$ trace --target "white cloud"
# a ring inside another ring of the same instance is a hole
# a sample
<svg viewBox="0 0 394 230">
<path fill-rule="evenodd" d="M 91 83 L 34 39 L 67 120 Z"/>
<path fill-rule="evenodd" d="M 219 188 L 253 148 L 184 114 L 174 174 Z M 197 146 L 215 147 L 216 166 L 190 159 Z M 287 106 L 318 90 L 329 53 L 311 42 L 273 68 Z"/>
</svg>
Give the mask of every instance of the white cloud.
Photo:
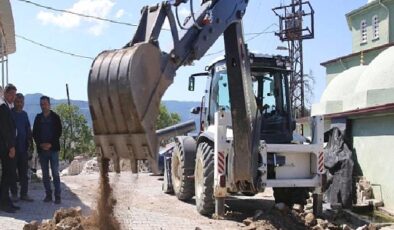
<svg viewBox="0 0 394 230">
<path fill-rule="evenodd" d="M 124 15 L 124 11 L 125 10 L 121 9 L 117 11 L 115 16 L 116 18 L 120 18 Z"/>
<path fill-rule="evenodd" d="M 68 28 L 72 28 L 76 27 L 80 25 L 80 17 L 79 17 L 75 15 L 68 14 L 64 14 L 60 16 L 56 16 L 56 15 L 50 12 L 46 12 L 40 11 L 37 16 L 37 17 L 44 25 L 49 24 L 53 24 L 61 27 Z"/>
<path fill-rule="evenodd" d="M 101 35 L 103 30 L 105 27 L 105 26 L 104 22 L 99 22 L 101 23 L 97 23 L 96 25 L 91 26 L 88 30 L 88 32 L 96 36 L 97 36 Z"/>
<path fill-rule="evenodd" d="M 93 34 L 97 36 L 101 34 L 103 30 L 107 25 L 102 21 L 97 20 L 89 18 L 79 16 L 67 13 L 57 13 L 41 11 L 37 14 L 37 18 L 45 25 L 50 24 L 60 27 L 69 29 L 74 28 L 80 26 L 82 22 L 88 22 L 89 25 L 88 32 Z M 104 18 L 108 16 L 114 5 L 114 0 L 78 0 L 72 7 L 66 10 L 77 13 L 99 17 Z"/>
</svg>

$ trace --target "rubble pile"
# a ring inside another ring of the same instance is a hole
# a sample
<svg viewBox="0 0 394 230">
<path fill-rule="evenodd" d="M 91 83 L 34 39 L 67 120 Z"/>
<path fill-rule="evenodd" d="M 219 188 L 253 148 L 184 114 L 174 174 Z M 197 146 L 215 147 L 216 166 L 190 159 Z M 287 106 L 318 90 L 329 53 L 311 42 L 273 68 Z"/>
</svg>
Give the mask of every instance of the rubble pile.
<svg viewBox="0 0 394 230">
<path fill-rule="evenodd" d="M 373 224 L 361 226 L 351 226 L 349 222 L 343 219 L 345 218 L 340 212 L 336 213 L 331 216 L 324 216 L 324 218 L 319 218 L 314 215 L 310 209 L 305 210 L 290 210 L 287 206 L 280 204 L 275 205 L 274 207 L 268 210 L 257 210 L 254 216 L 244 219 L 242 228 L 243 230 L 284 229 L 296 229 L 327 230 L 325 229 L 334 230 L 368 230 L 385 229 Z"/>
<path fill-rule="evenodd" d="M 36 222 L 38 221 L 33 221 L 29 223 L 24 226 L 23 230 L 98 230 L 99 228 L 97 224 L 93 220 L 93 216 L 86 217 L 82 216 L 81 210 L 80 206 L 76 208 L 70 208 L 66 209 L 62 208 L 56 211 L 52 219 L 44 221 L 41 223 Z"/>
<path fill-rule="evenodd" d="M 372 186 L 370 182 L 364 177 L 360 177 L 358 182 L 356 184 L 356 190 L 357 202 L 356 206 L 372 206 L 376 208 L 378 207 L 382 207 L 384 205 L 379 193 L 378 192 L 377 196 L 374 194 Z"/>
<path fill-rule="evenodd" d="M 82 171 L 87 160 L 82 156 L 76 156 L 67 168 L 62 171 L 62 175 L 71 175 L 71 176 L 80 174 Z"/>
<path fill-rule="evenodd" d="M 98 157 L 95 157 L 91 159 L 87 161 L 86 161 L 84 165 L 81 173 L 84 174 L 90 174 L 95 172 L 99 172 L 99 164 L 97 158 Z"/>
</svg>

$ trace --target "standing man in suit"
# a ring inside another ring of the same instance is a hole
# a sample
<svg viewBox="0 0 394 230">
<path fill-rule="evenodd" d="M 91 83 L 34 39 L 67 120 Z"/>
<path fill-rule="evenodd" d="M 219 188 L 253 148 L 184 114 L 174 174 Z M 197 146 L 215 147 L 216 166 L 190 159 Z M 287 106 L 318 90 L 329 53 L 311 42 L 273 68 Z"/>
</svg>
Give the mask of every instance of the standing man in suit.
<svg viewBox="0 0 394 230">
<path fill-rule="evenodd" d="M 2 169 L 1 183 L 0 194 L 0 209 L 4 211 L 9 213 L 13 213 L 20 208 L 14 205 L 9 197 L 9 193 L 10 187 L 16 180 L 16 170 L 15 153 L 16 131 L 16 127 L 13 119 L 11 110 L 15 99 L 17 90 L 15 86 L 9 83 L 5 88 L 4 93 L 4 97 L 0 101 L 0 154 Z"/>
</svg>

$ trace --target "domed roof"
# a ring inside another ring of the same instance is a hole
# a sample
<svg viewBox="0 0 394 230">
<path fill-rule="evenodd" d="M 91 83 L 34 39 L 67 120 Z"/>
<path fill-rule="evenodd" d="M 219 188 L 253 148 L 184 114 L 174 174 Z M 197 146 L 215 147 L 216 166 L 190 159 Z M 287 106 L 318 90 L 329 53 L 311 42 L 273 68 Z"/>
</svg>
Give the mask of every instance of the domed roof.
<svg viewBox="0 0 394 230">
<path fill-rule="evenodd" d="M 343 100 L 346 96 L 354 93 L 357 83 L 361 77 L 362 73 L 367 69 L 367 66 L 355 66 L 337 75 L 328 85 L 323 93 L 320 102 L 329 101 L 339 101 Z"/>
<path fill-rule="evenodd" d="M 358 83 L 355 90 L 357 92 L 362 92 L 370 90 L 381 89 L 385 89 L 394 88 L 394 47 L 390 47 L 381 53 L 369 64 L 367 69 L 362 73 L 361 79 Z"/>
</svg>

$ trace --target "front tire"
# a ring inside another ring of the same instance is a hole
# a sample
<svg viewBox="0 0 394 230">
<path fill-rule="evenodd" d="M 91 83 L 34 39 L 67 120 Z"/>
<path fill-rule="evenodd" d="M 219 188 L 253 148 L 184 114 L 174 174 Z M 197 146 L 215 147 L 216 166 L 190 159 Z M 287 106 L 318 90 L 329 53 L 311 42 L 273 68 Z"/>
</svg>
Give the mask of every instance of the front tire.
<svg viewBox="0 0 394 230">
<path fill-rule="evenodd" d="M 189 177 L 193 175 L 194 168 L 188 168 L 187 165 L 193 165 L 195 162 L 185 162 L 189 159 L 190 161 L 193 160 L 192 157 L 186 157 L 184 149 L 182 144 L 178 140 L 172 154 L 171 173 L 172 184 L 174 192 L 178 199 L 183 201 L 190 200 L 194 195 L 194 181 Z"/>
<path fill-rule="evenodd" d="M 198 144 L 196 157 L 195 178 L 195 195 L 197 211 L 203 215 L 211 215 L 214 211 L 214 198 L 213 194 L 214 176 L 214 152 L 212 144 L 206 142 L 202 142 Z"/>
</svg>

